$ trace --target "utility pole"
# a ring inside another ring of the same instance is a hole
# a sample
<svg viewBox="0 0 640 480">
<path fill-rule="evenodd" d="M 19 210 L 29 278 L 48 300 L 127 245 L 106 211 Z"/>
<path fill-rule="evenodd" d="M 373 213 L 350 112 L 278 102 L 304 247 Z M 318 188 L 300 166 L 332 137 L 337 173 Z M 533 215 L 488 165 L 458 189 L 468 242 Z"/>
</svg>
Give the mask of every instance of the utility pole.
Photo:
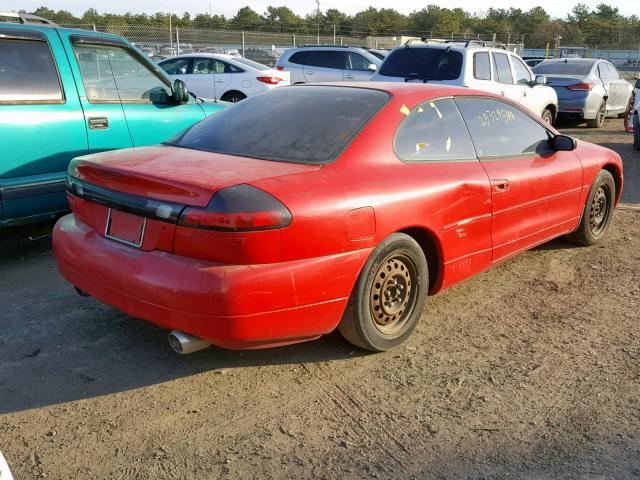
<svg viewBox="0 0 640 480">
<path fill-rule="evenodd" d="M 317 8 L 317 44 L 320 45 L 320 0 L 316 0 Z"/>
<path fill-rule="evenodd" d="M 336 26 L 334 23 L 333 28 L 333 45 L 337 44 L 336 43 Z"/>
</svg>

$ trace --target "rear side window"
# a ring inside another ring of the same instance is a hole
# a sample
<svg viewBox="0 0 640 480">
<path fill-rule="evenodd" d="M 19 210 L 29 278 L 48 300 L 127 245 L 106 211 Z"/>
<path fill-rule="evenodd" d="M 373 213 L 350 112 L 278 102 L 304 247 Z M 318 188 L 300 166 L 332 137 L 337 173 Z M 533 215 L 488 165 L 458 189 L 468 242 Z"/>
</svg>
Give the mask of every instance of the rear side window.
<svg viewBox="0 0 640 480">
<path fill-rule="evenodd" d="M 409 79 L 426 80 L 453 80 L 460 77 L 463 57 L 461 53 L 447 48 L 400 48 L 393 51 L 386 59 L 380 69 L 380 75 Z"/>
<path fill-rule="evenodd" d="M 61 103 L 64 99 L 57 70 L 49 45 L 43 41 L 0 39 L 0 102 L 13 103 L 29 102 L 40 103 Z"/>
<path fill-rule="evenodd" d="M 168 60 L 159 64 L 169 75 L 183 75 L 188 73 L 192 58 L 178 58 L 176 59 Z"/>
<path fill-rule="evenodd" d="M 126 49 L 114 46 L 90 45 L 77 44 L 73 47 L 79 65 L 88 100 L 95 103 L 105 102 L 110 103 L 116 102 L 131 103 L 170 103 L 171 94 L 170 87 L 151 71 L 139 60 L 129 53 Z"/>
<path fill-rule="evenodd" d="M 292 63 L 296 64 L 305 65 L 306 64 L 306 60 L 309 52 L 307 51 L 299 51 L 301 52 L 296 52 L 289 58 L 289 62 Z"/>
<path fill-rule="evenodd" d="M 401 122 L 394 139 L 394 150 L 400 159 L 411 162 L 458 160 L 470 160 L 476 158 L 474 148 L 468 131 L 455 103 L 452 99 L 444 99 L 424 103 L 410 110 L 405 119 Z"/>
<path fill-rule="evenodd" d="M 346 59 L 345 52 L 339 51 L 314 51 L 309 54 L 305 65 L 325 68 L 340 69 L 346 69 Z"/>
<path fill-rule="evenodd" d="M 479 52 L 474 54 L 474 78 L 481 80 L 491 80 L 491 70 L 489 54 L 488 52 Z"/>
<path fill-rule="evenodd" d="M 347 147 L 358 132 L 376 112 L 380 110 L 390 97 L 387 93 L 376 90 L 357 88 L 317 86 L 292 86 L 251 97 L 197 124 L 165 143 L 180 147 L 232 155 L 295 163 L 322 165 L 332 161 Z"/>
<path fill-rule="evenodd" d="M 482 158 L 492 157 L 515 156 L 526 154 L 546 154 L 552 151 L 549 145 L 550 133 L 539 123 L 519 109 L 498 100 L 483 98 L 458 97 L 456 102 L 470 132 L 478 156 Z"/>
<path fill-rule="evenodd" d="M 510 66 L 508 58 L 506 54 L 497 53 L 493 53 L 494 65 L 494 71 L 496 78 L 499 83 L 508 84 L 513 84 L 513 77 Z"/>
</svg>

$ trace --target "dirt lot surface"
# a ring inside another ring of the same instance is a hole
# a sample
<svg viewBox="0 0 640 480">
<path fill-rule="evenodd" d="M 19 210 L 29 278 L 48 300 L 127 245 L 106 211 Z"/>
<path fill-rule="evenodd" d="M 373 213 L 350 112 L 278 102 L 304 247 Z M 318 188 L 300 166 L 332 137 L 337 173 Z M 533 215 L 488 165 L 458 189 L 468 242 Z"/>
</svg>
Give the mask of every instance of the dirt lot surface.
<svg viewBox="0 0 640 480">
<path fill-rule="evenodd" d="M 236 352 L 212 348 L 181 358 L 169 349 L 164 331 L 144 322 L 134 320 L 90 298 L 81 298 L 56 274 L 47 225 L 1 232 L 0 243 L 0 445 L 17 479 L 78 479 L 349 478 L 585 479 L 640 479 L 640 209 L 628 205 L 618 210 L 606 241 L 598 247 L 577 248 L 558 240 L 527 252 L 428 300 L 421 324 L 406 345 L 385 354 L 366 354 L 348 345 L 335 333 L 312 343 L 264 351 Z M 640 203 L 640 153 L 633 152 L 620 120 L 611 120 L 599 131 L 568 125 L 566 131 L 613 148 L 624 156 L 626 180 L 625 203 Z"/>
</svg>

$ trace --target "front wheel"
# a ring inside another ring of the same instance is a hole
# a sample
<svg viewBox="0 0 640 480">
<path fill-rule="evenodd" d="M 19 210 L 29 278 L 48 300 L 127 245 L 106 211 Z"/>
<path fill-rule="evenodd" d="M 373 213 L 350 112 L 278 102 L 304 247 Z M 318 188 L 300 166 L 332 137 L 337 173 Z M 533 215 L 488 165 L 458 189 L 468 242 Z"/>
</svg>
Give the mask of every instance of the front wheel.
<svg viewBox="0 0 640 480">
<path fill-rule="evenodd" d="M 633 116 L 633 146 L 635 150 L 640 150 L 640 114 L 636 112 Z"/>
<path fill-rule="evenodd" d="M 553 116 L 552 112 L 548 109 L 545 109 L 543 112 L 541 117 L 546 124 L 551 125 L 553 124 Z"/>
<path fill-rule="evenodd" d="M 612 174 L 605 170 L 601 170 L 596 177 L 593 183 L 586 201 L 580 224 L 576 230 L 567 236 L 567 240 L 580 245 L 592 245 L 600 242 L 609 228 L 613 212 L 616 193 L 615 183 Z"/>
<path fill-rule="evenodd" d="M 595 118 L 587 120 L 587 126 L 591 128 L 600 128 L 603 124 L 606 114 L 606 102 L 603 100 L 599 106 Z"/>
<path fill-rule="evenodd" d="M 373 252 L 365 264 L 354 287 L 345 312 L 338 326 L 339 331 L 347 341 L 361 348 L 379 352 L 388 350 L 399 345 L 407 339 L 415 327 L 420 317 L 427 296 L 429 282 L 427 261 L 419 244 L 407 234 L 395 233 L 386 238 Z"/>
</svg>

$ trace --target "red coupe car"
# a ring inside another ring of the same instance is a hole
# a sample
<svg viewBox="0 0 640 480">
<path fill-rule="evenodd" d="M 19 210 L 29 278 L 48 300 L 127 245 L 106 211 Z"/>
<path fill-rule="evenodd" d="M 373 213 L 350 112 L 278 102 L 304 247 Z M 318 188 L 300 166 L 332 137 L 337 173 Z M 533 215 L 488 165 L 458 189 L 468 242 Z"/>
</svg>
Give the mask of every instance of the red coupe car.
<svg viewBox="0 0 640 480">
<path fill-rule="evenodd" d="M 350 343 L 374 351 L 385 351 L 403 342 L 416 326 L 427 297 L 524 250 L 562 235 L 579 244 L 592 245 L 604 237 L 623 185 L 622 159 L 611 150 L 562 135 L 530 112 L 504 98 L 469 89 L 411 83 L 292 85 L 246 100 L 193 126 L 162 145 L 78 157 L 69 166 L 67 187 L 72 213 L 59 220 L 52 236 L 60 273 L 77 289 L 132 315 L 176 331 L 169 337 L 176 349 L 185 353 L 212 343 L 226 348 L 262 348 L 314 339 L 337 328 Z"/>
</svg>

